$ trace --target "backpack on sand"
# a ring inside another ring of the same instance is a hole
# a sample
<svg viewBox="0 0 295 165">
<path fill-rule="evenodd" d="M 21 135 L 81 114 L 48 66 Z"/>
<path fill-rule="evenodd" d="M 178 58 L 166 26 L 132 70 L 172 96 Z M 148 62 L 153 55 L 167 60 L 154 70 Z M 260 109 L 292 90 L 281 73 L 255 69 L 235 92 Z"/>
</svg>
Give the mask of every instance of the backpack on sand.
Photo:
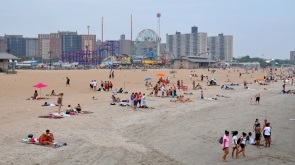
<svg viewBox="0 0 295 165">
<path fill-rule="evenodd" d="M 223 142 L 223 137 L 220 137 L 219 142 L 221 145 Z"/>
</svg>

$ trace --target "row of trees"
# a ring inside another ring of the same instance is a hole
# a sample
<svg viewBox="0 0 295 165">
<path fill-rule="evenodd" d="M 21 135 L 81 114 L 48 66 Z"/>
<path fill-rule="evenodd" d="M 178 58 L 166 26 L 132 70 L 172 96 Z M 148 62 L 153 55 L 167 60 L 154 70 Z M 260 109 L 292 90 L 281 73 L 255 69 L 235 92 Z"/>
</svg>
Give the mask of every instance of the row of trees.
<svg viewBox="0 0 295 165">
<path fill-rule="evenodd" d="M 233 60 L 239 62 L 239 63 L 254 62 L 259 62 L 261 67 L 273 66 L 277 65 L 281 66 L 282 65 L 295 65 L 295 61 L 287 60 L 277 59 L 271 60 L 271 61 L 267 63 L 266 60 L 258 57 L 254 57 L 252 58 L 248 55 L 245 56 L 240 58 L 233 58 Z"/>
</svg>

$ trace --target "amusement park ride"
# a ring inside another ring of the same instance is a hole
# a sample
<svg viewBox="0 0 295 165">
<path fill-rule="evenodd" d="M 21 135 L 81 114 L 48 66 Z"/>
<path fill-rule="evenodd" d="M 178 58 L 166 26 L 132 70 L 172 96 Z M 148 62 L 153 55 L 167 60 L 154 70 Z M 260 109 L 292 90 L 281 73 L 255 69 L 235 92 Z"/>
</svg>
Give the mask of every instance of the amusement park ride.
<svg viewBox="0 0 295 165">
<path fill-rule="evenodd" d="M 132 64 L 132 61 L 141 61 L 140 65 L 144 66 L 155 65 L 164 65 L 168 64 L 170 60 L 174 59 L 173 54 L 167 51 L 163 52 L 160 52 L 160 45 L 161 41 L 160 34 L 160 20 L 161 14 L 157 12 L 158 24 L 158 33 L 153 30 L 149 29 L 143 29 L 137 36 L 133 46 L 132 37 L 132 15 L 131 18 L 131 51 L 129 52 L 134 52 L 134 54 L 126 55 L 127 54 L 118 55 L 119 53 L 118 49 L 120 45 L 119 41 L 110 40 L 103 42 L 98 46 L 97 50 L 90 50 L 89 31 L 90 26 L 87 26 L 88 30 L 88 34 L 87 43 L 85 46 L 85 50 L 81 50 L 65 52 L 62 52 L 62 62 L 69 62 L 67 63 L 77 62 L 81 65 L 92 65 L 105 64 L 109 65 L 114 62 L 124 64 Z M 103 16 L 102 18 L 102 42 L 103 40 Z"/>
</svg>

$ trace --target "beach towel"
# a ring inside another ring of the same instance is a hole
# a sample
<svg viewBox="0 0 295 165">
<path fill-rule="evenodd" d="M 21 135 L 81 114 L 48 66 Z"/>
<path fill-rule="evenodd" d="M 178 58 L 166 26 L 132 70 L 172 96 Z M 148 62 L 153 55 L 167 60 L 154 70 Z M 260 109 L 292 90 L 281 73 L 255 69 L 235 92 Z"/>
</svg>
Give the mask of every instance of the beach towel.
<svg viewBox="0 0 295 165">
<path fill-rule="evenodd" d="M 59 148 L 63 146 L 67 146 L 67 143 L 61 142 L 56 142 L 55 141 L 54 146 L 44 145 L 39 144 L 38 139 L 36 138 L 34 138 L 34 142 L 32 142 L 31 143 L 30 138 L 25 138 L 20 141 L 21 142 L 27 144 L 32 144 L 48 147 Z"/>
<path fill-rule="evenodd" d="M 91 114 L 95 112 L 90 111 L 83 111 L 80 113 L 78 114 Z"/>
<path fill-rule="evenodd" d="M 56 119 L 60 119 L 64 117 L 60 116 L 56 116 L 48 114 L 49 115 L 41 115 L 37 117 L 42 118 Z"/>
<path fill-rule="evenodd" d="M 193 93 L 183 93 L 186 95 L 193 95 Z"/>
</svg>

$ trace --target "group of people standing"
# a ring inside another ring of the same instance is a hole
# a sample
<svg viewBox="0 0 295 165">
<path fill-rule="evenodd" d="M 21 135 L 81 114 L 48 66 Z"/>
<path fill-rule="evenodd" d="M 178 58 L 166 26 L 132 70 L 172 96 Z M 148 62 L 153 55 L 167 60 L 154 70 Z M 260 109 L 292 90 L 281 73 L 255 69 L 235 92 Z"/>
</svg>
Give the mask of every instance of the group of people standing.
<svg viewBox="0 0 295 165">
<path fill-rule="evenodd" d="M 146 99 L 146 95 L 141 93 L 141 92 L 136 93 L 138 92 L 133 93 L 135 92 L 133 92 L 130 97 L 131 104 L 131 108 L 132 106 L 133 110 L 137 110 L 136 109 L 138 106 L 138 104 L 140 108 L 147 108 L 146 104 L 147 100 Z"/>
<path fill-rule="evenodd" d="M 100 88 L 97 90 L 96 89 L 96 88 L 92 90 L 96 91 L 109 91 L 111 90 L 112 92 L 113 84 L 111 81 L 101 81 Z M 91 82 L 90 84 L 90 89 L 91 87 Z"/>
<path fill-rule="evenodd" d="M 265 119 L 264 122 L 262 129 L 261 127 L 258 119 L 256 119 L 253 128 L 253 132 L 255 132 L 255 139 L 252 138 L 252 133 L 250 132 L 249 131 L 248 135 L 244 132 L 243 132 L 241 137 L 238 138 L 238 131 L 232 131 L 232 140 L 231 145 L 232 151 L 232 155 L 233 159 L 235 154 L 237 159 L 239 155 L 241 152 L 243 156 L 246 157 L 245 152 L 246 147 L 246 143 L 253 145 L 257 145 L 255 146 L 260 149 L 262 134 L 265 140 L 265 147 L 270 147 L 271 141 L 271 129 L 272 129 L 269 122 Z M 229 152 L 230 144 L 229 135 L 229 131 L 225 130 L 225 134 L 222 138 L 222 150 L 224 151 L 223 155 L 221 159 L 224 161 L 228 161 L 225 159 Z"/>
</svg>

